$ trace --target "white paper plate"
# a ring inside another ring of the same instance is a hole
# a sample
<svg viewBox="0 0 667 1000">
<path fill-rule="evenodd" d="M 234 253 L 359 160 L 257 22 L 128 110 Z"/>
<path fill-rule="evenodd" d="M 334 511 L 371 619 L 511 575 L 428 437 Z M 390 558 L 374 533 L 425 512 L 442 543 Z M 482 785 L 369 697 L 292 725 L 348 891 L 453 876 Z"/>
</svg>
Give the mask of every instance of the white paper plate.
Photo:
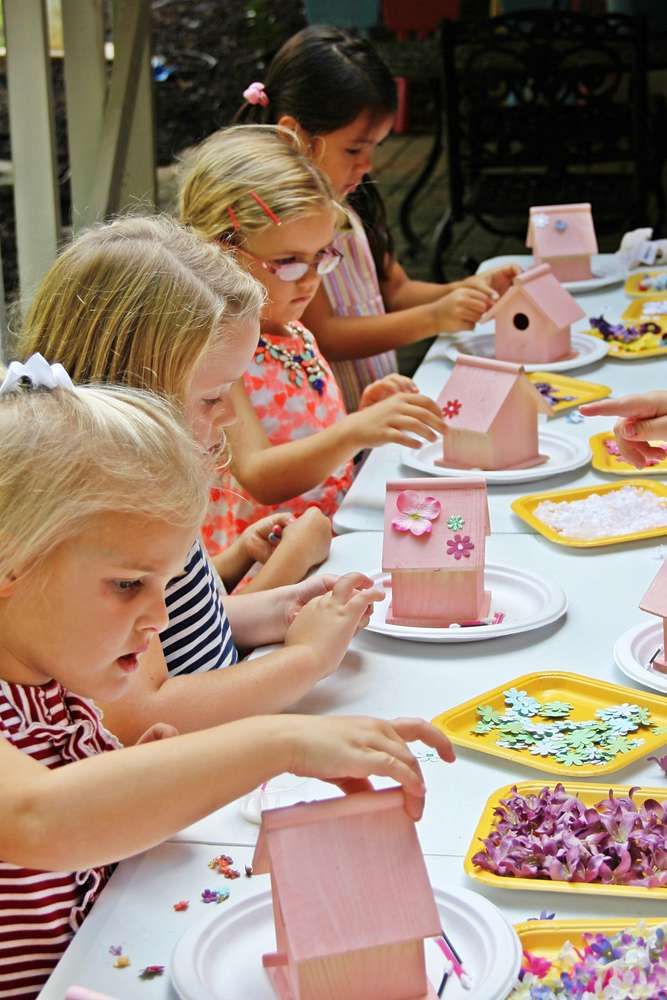
<svg viewBox="0 0 667 1000">
<path fill-rule="evenodd" d="M 505 617 L 502 624 L 453 628 L 422 627 L 388 624 L 385 619 L 391 596 L 390 575 L 379 572 L 371 575 L 372 579 L 381 583 L 386 591 L 385 601 L 376 603 L 367 630 L 396 638 L 413 641 L 446 643 L 485 640 L 516 634 L 545 626 L 560 618 L 567 611 L 567 597 L 558 585 L 523 569 L 503 564 L 487 563 L 484 577 L 485 589 L 491 592 L 490 616 L 497 611 L 504 612 Z"/>
<path fill-rule="evenodd" d="M 613 655 L 616 664 L 625 675 L 651 689 L 667 694 L 667 674 L 655 670 L 648 664 L 657 649 L 663 646 L 663 631 L 661 623 L 657 622 L 645 622 L 628 630 L 619 637 L 614 646 Z"/>
<path fill-rule="evenodd" d="M 181 1000 L 276 1000 L 261 961 L 262 954 L 276 949 L 271 894 L 268 890 L 234 905 L 222 904 L 226 908 L 187 931 L 176 946 L 172 957 L 171 970 L 172 982 Z M 446 1000 L 504 1000 L 514 983 L 521 964 L 521 946 L 516 933 L 497 908 L 483 896 L 465 889 L 448 892 L 435 889 L 434 894 L 444 928 L 460 955 L 474 985 L 470 991 L 463 990 L 455 976 L 446 984 Z M 426 944 L 427 973 L 434 987 L 438 987 L 444 968 L 444 958 L 435 944 L 429 940 Z"/>
<path fill-rule="evenodd" d="M 564 371 L 588 365 L 600 360 L 608 353 L 608 346 L 605 341 L 584 333 L 572 333 L 571 341 L 574 357 L 548 363 L 544 362 L 522 365 L 526 371 Z M 492 359 L 495 355 L 495 335 L 493 331 L 474 332 L 458 334 L 446 342 L 446 355 L 454 362 L 460 353 Z"/>
<path fill-rule="evenodd" d="M 496 470 L 482 470 L 487 484 L 509 484 L 540 480 L 571 471 L 588 463 L 592 456 L 588 444 L 584 441 L 558 433 L 539 430 L 539 452 L 548 456 L 548 460 L 540 465 L 522 469 Z M 426 444 L 417 450 L 404 447 L 401 452 L 401 463 L 412 469 L 438 477 L 465 477 L 480 470 L 452 468 L 435 464 L 436 460 L 442 459 L 442 441 L 438 441 Z"/>
</svg>

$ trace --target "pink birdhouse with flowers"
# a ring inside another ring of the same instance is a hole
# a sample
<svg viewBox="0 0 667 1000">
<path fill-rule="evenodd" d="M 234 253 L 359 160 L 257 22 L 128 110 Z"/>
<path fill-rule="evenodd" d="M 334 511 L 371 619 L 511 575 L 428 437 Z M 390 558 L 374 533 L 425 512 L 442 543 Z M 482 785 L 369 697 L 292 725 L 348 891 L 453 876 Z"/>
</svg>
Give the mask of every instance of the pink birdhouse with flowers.
<svg viewBox="0 0 667 1000">
<path fill-rule="evenodd" d="M 560 205 L 530 207 L 526 246 L 532 249 L 535 263 L 548 263 L 557 279 L 562 282 L 575 282 L 589 279 L 593 276 L 591 266 L 591 256 L 599 251 L 589 202 Z"/>
<path fill-rule="evenodd" d="M 495 319 L 495 358 L 521 364 L 539 364 L 552 362 L 572 356 L 571 339 L 571 324 L 584 316 L 584 312 L 569 293 L 556 278 L 548 264 L 542 264 L 521 273 L 514 278 L 511 286 L 493 307 L 483 315 L 480 322 Z"/>
<path fill-rule="evenodd" d="M 640 609 L 650 614 L 656 615 L 662 619 L 662 647 L 652 661 L 653 668 L 659 672 L 667 674 L 667 561 L 663 561 L 661 568 L 641 600 L 639 605 Z"/>
<path fill-rule="evenodd" d="M 454 369 L 438 397 L 445 425 L 443 440 L 443 459 L 436 464 L 452 468 L 492 470 L 526 468 L 546 461 L 546 457 L 538 453 L 538 413 L 551 414 L 550 404 L 530 381 L 520 365 L 493 359 L 459 354 Z"/>
<path fill-rule="evenodd" d="M 253 874 L 271 873 L 276 952 L 262 957 L 276 997 L 287 1000 L 436 1000 L 436 993 L 426 976 L 424 940 L 441 935 L 441 922 L 412 819 L 406 814 L 402 789 L 392 788 L 264 811 L 260 833 L 252 864 Z"/>
<path fill-rule="evenodd" d="M 486 538 L 490 532 L 486 485 L 484 478 L 455 479 L 410 479 L 387 482 L 386 489 L 382 570 L 391 574 L 391 601 L 386 619 L 388 623 L 410 626 L 447 627 L 452 624 L 468 624 L 482 620 L 488 615 L 491 596 L 484 588 L 485 548 Z"/>
</svg>

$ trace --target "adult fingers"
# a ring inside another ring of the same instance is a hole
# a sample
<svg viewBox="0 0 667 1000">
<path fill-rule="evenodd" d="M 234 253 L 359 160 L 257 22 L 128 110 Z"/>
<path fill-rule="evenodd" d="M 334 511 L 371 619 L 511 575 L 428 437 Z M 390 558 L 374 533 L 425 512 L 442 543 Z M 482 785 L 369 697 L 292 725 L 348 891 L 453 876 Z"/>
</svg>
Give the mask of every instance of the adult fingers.
<svg viewBox="0 0 667 1000">
<path fill-rule="evenodd" d="M 425 720 L 418 718 L 402 717 L 391 720 L 391 724 L 400 737 L 407 742 L 418 740 L 429 746 L 437 752 L 441 759 L 452 763 L 455 759 L 455 753 L 448 738 L 441 731 Z"/>
<path fill-rule="evenodd" d="M 667 416 L 661 416 L 650 419 L 627 418 L 618 422 L 615 429 L 616 433 L 624 438 L 632 440 L 637 439 L 642 441 L 655 440 L 667 440 Z"/>
<path fill-rule="evenodd" d="M 667 409 L 667 394 L 660 392 L 651 392 L 643 394 L 635 394 L 617 398 L 606 399 L 580 405 L 579 410 L 586 416 L 608 415 L 629 418 L 648 419 L 663 415 Z"/>
</svg>

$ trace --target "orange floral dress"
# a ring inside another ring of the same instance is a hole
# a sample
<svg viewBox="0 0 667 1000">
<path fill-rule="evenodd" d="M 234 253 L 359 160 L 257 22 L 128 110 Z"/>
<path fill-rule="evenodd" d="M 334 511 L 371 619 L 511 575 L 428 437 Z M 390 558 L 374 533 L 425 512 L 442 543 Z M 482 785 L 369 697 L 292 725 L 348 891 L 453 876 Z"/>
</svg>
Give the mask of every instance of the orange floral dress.
<svg viewBox="0 0 667 1000">
<path fill-rule="evenodd" d="M 346 416 L 342 395 L 329 365 L 322 355 L 312 334 L 299 322 L 287 324 L 287 335 L 281 336 L 263 333 L 251 363 L 244 377 L 244 388 L 271 444 L 276 445 L 299 439 L 326 429 Z M 209 555 L 218 555 L 249 525 L 274 511 L 290 511 L 298 515 L 310 507 L 318 507 L 328 516 L 334 515 L 353 480 L 353 463 L 350 459 L 329 475 L 325 481 L 302 495 L 276 505 L 264 505 L 255 500 L 238 482 L 228 470 L 223 470 L 211 489 L 209 506 L 202 534 Z M 301 362 L 305 352 L 312 352 L 314 362 L 310 377 Z"/>
</svg>

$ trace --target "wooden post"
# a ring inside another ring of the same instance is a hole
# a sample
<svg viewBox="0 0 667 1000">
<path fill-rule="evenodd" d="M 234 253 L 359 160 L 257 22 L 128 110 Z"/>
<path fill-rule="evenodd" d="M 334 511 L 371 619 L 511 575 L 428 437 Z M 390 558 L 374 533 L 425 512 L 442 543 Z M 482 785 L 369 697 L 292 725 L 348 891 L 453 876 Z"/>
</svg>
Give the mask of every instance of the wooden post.
<svg viewBox="0 0 667 1000">
<path fill-rule="evenodd" d="M 4 25 L 7 56 L 7 72 L 10 129 L 14 172 L 14 190 L 19 278 L 22 300 L 26 301 L 55 257 L 60 236 L 60 211 L 56 170 L 52 95 L 46 11 L 44 0 L 4 0 Z"/>
</svg>

